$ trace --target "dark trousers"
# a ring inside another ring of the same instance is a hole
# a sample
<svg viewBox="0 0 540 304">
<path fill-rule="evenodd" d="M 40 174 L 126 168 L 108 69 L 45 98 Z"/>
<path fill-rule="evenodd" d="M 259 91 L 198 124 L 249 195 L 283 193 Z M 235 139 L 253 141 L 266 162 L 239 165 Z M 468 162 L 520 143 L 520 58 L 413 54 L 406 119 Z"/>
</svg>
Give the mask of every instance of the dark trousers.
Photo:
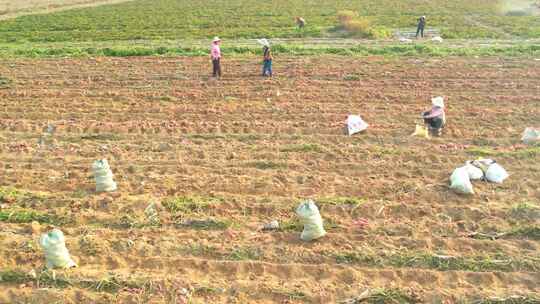
<svg viewBox="0 0 540 304">
<path fill-rule="evenodd" d="M 443 128 L 444 124 L 443 120 L 441 118 L 437 117 L 433 118 L 430 118 L 424 119 L 424 123 L 428 125 L 430 129 L 439 129 Z"/>
<path fill-rule="evenodd" d="M 416 36 L 417 38 L 420 33 L 422 38 L 424 37 L 424 26 L 419 26 L 417 29 Z"/>
<path fill-rule="evenodd" d="M 221 77 L 221 70 L 220 59 L 214 59 L 212 60 L 213 68 L 213 76 L 216 77 Z"/>
<path fill-rule="evenodd" d="M 263 76 L 272 76 L 272 61 L 271 59 L 269 60 L 264 60 L 263 71 Z"/>
</svg>

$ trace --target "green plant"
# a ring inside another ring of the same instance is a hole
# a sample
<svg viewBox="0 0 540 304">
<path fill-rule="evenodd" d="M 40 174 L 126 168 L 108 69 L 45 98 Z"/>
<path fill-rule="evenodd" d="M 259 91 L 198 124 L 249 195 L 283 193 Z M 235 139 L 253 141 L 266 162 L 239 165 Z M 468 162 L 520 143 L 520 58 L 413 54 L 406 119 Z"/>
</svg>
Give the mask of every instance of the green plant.
<svg viewBox="0 0 540 304">
<path fill-rule="evenodd" d="M 183 221 L 178 223 L 178 226 L 184 227 L 188 227 L 193 229 L 206 230 L 224 230 L 230 227 L 231 226 L 231 222 L 225 221 L 221 221 L 212 219 L 209 219 L 205 220 L 191 220 Z"/>
<path fill-rule="evenodd" d="M 523 202 L 518 204 L 513 205 L 509 213 L 511 217 L 512 217 L 519 219 L 532 220 L 539 218 L 540 218 L 540 208 L 538 205 L 531 203 L 527 202 Z"/>
<path fill-rule="evenodd" d="M 202 197 L 190 196 L 180 196 L 178 197 L 174 197 L 163 200 L 162 204 L 169 212 L 174 213 L 194 213 L 201 212 L 208 209 L 211 205 L 219 202 L 219 199 L 215 198 Z"/>
<path fill-rule="evenodd" d="M 62 222 L 60 218 L 47 214 L 37 212 L 32 210 L 16 209 L 10 210 L 4 210 L 0 211 L 0 221 L 8 222 L 13 223 L 29 223 L 35 221 L 40 223 L 44 223 L 51 224 L 56 223 L 58 224 Z"/>
<path fill-rule="evenodd" d="M 366 202 L 362 199 L 361 198 L 351 197 L 323 197 L 325 198 L 320 198 L 316 199 L 316 203 L 324 205 L 324 204 L 333 205 L 350 205 L 357 206 Z"/>
<path fill-rule="evenodd" d="M 320 146 L 316 144 L 296 144 L 294 145 L 289 145 L 284 147 L 280 149 L 280 152 L 312 152 L 319 153 L 323 152 L 323 148 Z"/>
<path fill-rule="evenodd" d="M 227 257 L 227 259 L 232 260 L 240 261 L 241 260 L 258 260 L 262 258 L 263 254 L 263 252 L 258 248 L 254 248 L 250 247 L 246 248 L 239 247 L 241 248 L 235 248 Z"/>
</svg>

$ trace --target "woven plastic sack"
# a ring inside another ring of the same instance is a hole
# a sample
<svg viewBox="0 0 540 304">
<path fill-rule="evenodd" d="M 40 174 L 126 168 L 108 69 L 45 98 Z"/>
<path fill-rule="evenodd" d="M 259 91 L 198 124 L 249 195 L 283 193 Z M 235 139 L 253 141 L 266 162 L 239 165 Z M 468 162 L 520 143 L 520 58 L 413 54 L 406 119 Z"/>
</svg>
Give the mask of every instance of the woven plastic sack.
<svg viewBox="0 0 540 304">
<path fill-rule="evenodd" d="M 349 115 L 346 122 L 347 127 L 348 135 L 352 135 L 363 131 L 367 129 L 369 125 L 364 121 L 363 121 L 361 117 L 357 115 Z"/>
<path fill-rule="evenodd" d="M 526 128 L 522 136 L 522 139 L 523 143 L 530 145 L 538 143 L 540 143 L 540 129 L 537 129 L 529 127 L 530 128 Z"/>
<path fill-rule="evenodd" d="M 96 192 L 109 192 L 117 190 L 117 184 L 113 180 L 113 175 L 108 163 L 106 159 L 101 159 L 103 160 L 98 160 L 93 163 L 92 167 L 96 184 Z"/>
<path fill-rule="evenodd" d="M 450 188 L 459 193 L 468 194 L 474 194 L 474 192 L 472 184 L 469 177 L 469 174 L 466 167 L 461 167 L 456 169 L 455 169 L 450 178 L 451 183 Z"/>
<path fill-rule="evenodd" d="M 413 134 L 410 135 L 412 136 L 416 136 L 420 137 L 429 138 L 429 133 L 428 129 L 424 126 L 418 125 L 416 125 L 415 130 Z"/>
<path fill-rule="evenodd" d="M 495 161 L 491 159 L 476 159 L 478 160 L 474 160 L 471 164 L 481 169 L 484 173 L 484 176 L 490 166 L 495 163 Z"/>
<path fill-rule="evenodd" d="M 481 168 L 475 166 L 472 161 L 468 161 L 465 166 L 465 169 L 466 167 L 470 179 L 473 180 L 479 180 L 483 178 L 484 177 L 484 173 Z"/>
<path fill-rule="evenodd" d="M 45 256 L 47 264 L 47 268 L 69 268 L 77 266 L 75 262 L 71 258 L 68 250 L 65 245 L 65 239 L 64 234 L 59 229 L 54 229 L 49 232 L 44 234 L 40 238 L 39 243 L 45 252 Z"/>
<path fill-rule="evenodd" d="M 431 40 L 431 41 L 439 43 L 442 43 L 443 42 L 443 38 L 439 36 L 435 36 L 437 37 L 433 37 Z"/>
<path fill-rule="evenodd" d="M 296 212 L 301 222 L 304 226 L 303 232 L 301 234 L 301 239 L 305 241 L 309 241 L 317 239 L 324 236 L 326 233 L 323 226 L 323 221 L 318 209 L 314 202 L 312 200 L 308 200 L 303 202 L 297 207 Z"/>
<path fill-rule="evenodd" d="M 494 183 L 503 183 L 503 182 L 509 175 L 505 169 L 497 163 L 492 163 L 488 168 L 485 174 L 487 180 Z"/>
</svg>

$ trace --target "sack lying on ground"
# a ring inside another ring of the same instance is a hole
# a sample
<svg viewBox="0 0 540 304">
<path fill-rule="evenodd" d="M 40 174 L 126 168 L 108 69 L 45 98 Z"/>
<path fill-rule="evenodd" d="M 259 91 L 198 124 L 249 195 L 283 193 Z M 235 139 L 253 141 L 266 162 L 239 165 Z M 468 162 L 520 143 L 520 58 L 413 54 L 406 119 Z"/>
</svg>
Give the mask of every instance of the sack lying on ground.
<svg viewBox="0 0 540 304">
<path fill-rule="evenodd" d="M 485 177 L 489 182 L 498 183 L 502 183 L 509 175 L 506 170 L 492 159 L 479 159 L 472 162 L 474 166 L 481 168 L 484 173 Z"/>
<path fill-rule="evenodd" d="M 529 127 L 530 128 L 526 128 L 522 136 L 522 139 L 523 143 L 530 145 L 538 143 L 540 143 L 540 129 L 537 129 Z"/>
<path fill-rule="evenodd" d="M 301 222 L 304 226 L 303 232 L 301 234 L 301 239 L 305 241 L 309 241 L 323 237 L 326 233 L 323 226 L 323 221 L 319 212 L 318 208 L 312 200 L 308 200 L 301 203 L 296 210 L 296 213 L 299 217 Z"/>
<path fill-rule="evenodd" d="M 472 161 L 467 161 L 465 167 L 466 168 L 470 179 L 473 180 L 479 180 L 483 178 L 484 177 L 484 173 L 481 168 L 475 166 Z"/>
<path fill-rule="evenodd" d="M 484 173 L 485 174 L 490 165 L 494 164 L 495 162 L 494 160 L 490 159 L 478 159 L 473 161 L 472 160 L 472 165 L 481 169 Z"/>
<path fill-rule="evenodd" d="M 349 115 L 346 122 L 347 127 L 348 135 L 352 135 L 363 131 L 367 129 L 369 125 L 364 121 L 363 121 L 361 117 L 357 115 Z"/>
<path fill-rule="evenodd" d="M 434 42 L 441 43 L 443 42 L 443 38 L 439 36 L 435 37 L 434 36 L 431 40 Z"/>
<path fill-rule="evenodd" d="M 470 180 L 468 171 L 466 167 L 461 167 L 454 170 L 450 178 L 451 183 L 450 188 L 459 193 L 468 194 L 474 194 L 474 192 L 472 184 Z"/>
<path fill-rule="evenodd" d="M 40 246 L 42 247 L 44 251 L 47 264 L 47 268 L 68 268 L 75 267 L 76 263 L 72 260 L 68 251 L 65 245 L 65 241 L 64 234 L 59 229 L 54 229 L 49 232 L 42 235 L 39 241 Z"/>
<path fill-rule="evenodd" d="M 420 137 L 429 138 L 429 133 L 428 129 L 424 126 L 418 125 L 416 125 L 415 130 L 413 134 L 410 135 L 412 136 L 416 136 Z"/>
<path fill-rule="evenodd" d="M 492 163 L 488 168 L 485 174 L 487 180 L 494 183 L 503 183 L 503 182 L 509 175 L 505 169 L 497 163 Z"/>
<path fill-rule="evenodd" d="M 103 160 L 98 160 L 93 163 L 92 167 L 95 180 L 96 184 L 96 192 L 109 192 L 117 190 L 117 184 L 113 180 L 113 175 L 108 163 L 106 159 L 101 159 Z"/>
</svg>

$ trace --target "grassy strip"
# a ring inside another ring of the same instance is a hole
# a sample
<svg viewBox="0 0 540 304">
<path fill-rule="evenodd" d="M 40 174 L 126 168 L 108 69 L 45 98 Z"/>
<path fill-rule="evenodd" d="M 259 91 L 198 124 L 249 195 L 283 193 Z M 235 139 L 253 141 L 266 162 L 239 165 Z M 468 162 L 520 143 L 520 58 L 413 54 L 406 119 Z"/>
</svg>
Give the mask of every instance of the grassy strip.
<svg viewBox="0 0 540 304">
<path fill-rule="evenodd" d="M 358 297 L 340 302 L 338 303 L 345 304 L 374 303 L 378 304 L 389 303 L 424 303 L 421 295 L 417 293 L 412 290 L 404 290 L 396 288 L 379 288 L 372 290 L 368 290 L 363 293 Z"/>
<path fill-rule="evenodd" d="M 216 35 L 228 38 L 291 37 L 322 37 L 329 34 L 340 35 L 336 28 L 338 24 L 338 12 L 342 10 L 350 10 L 370 24 L 375 29 L 406 29 L 413 32 L 419 14 L 428 15 L 428 29 L 439 28 L 444 38 L 499 37 L 511 36 L 526 37 L 540 37 L 540 24 L 535 14 L 524 9 L 510 13 L 501 1 L 434 0 L 427 2 L 408 0 L 365 0 L 361 1 L 339 0 L 315 0 L 311 1 L 295 0 L 277 0 L 249 5 L 242 0 L 215 1 L 179 0 L 136 0 L 119 4 L 69 10 L 55 13 L 30 15 L 0 22 L 0 41 L 13 42 L 38 41 L 96 41 L 150 39 L 207 38 Z M 293 18 L 300 15 L 306 19 L 308 25 L 302 30 L 296 29 Z"/>
<path fill-rule="evenodd" d="M 416 292 L 411 289 L 403 290 L 405 289 L 391 288 L 377 288 L 379 289 L 368 290 L 358 297 L 339 302 L 341 304 L 349 304 L 372 303 L 376 304 L 391 303 L 398 303 L 402 304 L 409 303 L 425 303 L 425 300 L 420 292 Z M 457 299 L 459 300 L 452 299 L 452 303 L 469 304 L 469 303 L 480 304 L 536 304 L 540 303 L 540 298 L 531 295 L 527 296 L 515 295 L 516 296 L 503 297 L 494 297 L 479 299 Z"/>
<path fill-rule="evenodd" d="M 32 210 L 18 209 L 0 210 L 0 222 L 15 223 L 29 223 L 35 221 L 46 224 L 62 225 L 68 222 L 67 218 L 62 218 L 57 216 L 44 213 L 37 212 Z"/>
<path fill-rule="evenodd" d="M 510 231 L 505 234 L 505 237 L 510 237 L 528 239 L 536 240 L 540 240 L 540 226 L 521 226 Z"/>
<path fill-rule="evenodd" d="M 511 296 L 505 298 L 499 297 L 495 297 L 477 300 L 472 301 L 462 300 L 457 303 L 464 304 L 468 303 L 479 304 L 540 304 L 540 297 L 536 296 Z"/>
<path fill-rule="evenodd" d="M 46 270 L 39 272 L 34 275 L 18 270 L 4 270 L 0 272 L 0 283 L 21 284 L 35 283 L 38 288 L 50 287 L 59 288 L 77 287 L 100 292 L 107 292 L 114 293 L 124 288 L 130 288 L 143 289 L 147 286 L 148 282 L 141 280 L 134 281 L 121 279 L 114 275 L 110 275 L 99 280 L 93 279 L 76 278 Z"/>
<path fill-rule="evenodd" d="M 417 44 L 406 45 L 397 44 L 395 45 L 369 46 L 360 45 L 349 47 L 309 47 L 286 45 L 277 45 L 273 47 L 273 52 L 277 55 L 323 55 L 328 54 L 350 56 L 433 56 L 438 57 L 451 56 L 540 56 L 540 45 L 489 46 L 483 47 L 458 47 Z M 163 46 L 137 47 L 123 46 L 102 48 L 69 46 L 61 47 L 35 47 L 28 45 L 24 47 L 2 45 L 0 49 L 0 57 L 21 57 L 25 58 L 70 57 L 102 56 L 109 57 L 154 56 L 208 56 L 208 49 L 204 47 L 169 47 Z M 260 54 L 260 47 L 223 47 L 222 52 L 227 55 Z"/>
<path fill-rule="evenodd" d="M 493 150 L 489 148 L 475 147 L 468 149 L 467 152 L 472 155 L 480 157 L 512 157 L 516 158 L 521 159 L 533 158 L 540 155 L 540 146 L 534 146 L 512 151 L 505 152 L 497 151 Z"/>
<path fill-rule="evenodd" d="M 309 152 L 320 153 L 324 152 L 324 148 L 319 145 L 315 144 L 295 144 L 293 145 L 287 145 L 280 149 L 280 152 L 291 153 L 296 153 L 294 152 L 301 153 L 307 153 Z"/>
<path fill-rule="evenodd" d="M 460 257 L 444 256 L 421 252 L 411 252 L 399 254 L 379 255 L 369 255 L 356 252 L 348 252 L 344 253 L 322 253 L 321 259 L 332 258 L 339 264 L 351 264 L 369 267 L 388 268 L 388 267 L 403 268 L 413 268 L 432 269 L 440 271 L 463 271 L 484 272 L 499 271 L 503 272 L 524 271 L 532 272 L 540 270 L 540 261 L 537 259 L 502 257 L 489 257 L 485 256 L 469 257 Z M 265 260 L 265 253 L 264 249 L 251 247 L 237 247 L 227 250 L 223 250 L 210 245 L 200 244 L 189 244 L 191 245 L 181 246 L 178 249 L 180 253 L 198 257 L 203 257 L 224 260 Z M 296 260 L 292 257 L 291 262 L 305 263 L 305 260 Z"/>
<path fill-rule="evenodd" d="M 18 204 L 27 202 L 32 201 L 36 201 L 44 199 L 42 196 L 36 194 L 21 190 L 11 187 L 0 187 L 0 203 L 7 203 Z"/>
<path fill-rule="evenodd" d="M 503 259 L 483 256 L 475 257 L 462 257 L 442 256 L 425 253 L 414 253 L 394 254 L 385 256 L 383 255 L 368 255 L 356 252 L 335 254 L 336 263 L 351 264 L 356 264 L 368 266 L 387 267 L 400 267 L 417 268 L 434 269 L 442 271 L 458 270 L 463 271 L 485 272 L 494 271 L 540 271 L 540 264 L 537 260 L 523 259 L 515 259 L 507 256 Z"/>
<path fill-rule="evenodd" d="M 179 213 L 195 213 L 202 212 L 209 209 L 213 203 L 214 204 L 218 203 L 222 200 L 218 198 L 203 197 L 187 196 L 179 196 L 165 199 L 162 204 L 168 211 L 174 214 Z"/>
</svg>

